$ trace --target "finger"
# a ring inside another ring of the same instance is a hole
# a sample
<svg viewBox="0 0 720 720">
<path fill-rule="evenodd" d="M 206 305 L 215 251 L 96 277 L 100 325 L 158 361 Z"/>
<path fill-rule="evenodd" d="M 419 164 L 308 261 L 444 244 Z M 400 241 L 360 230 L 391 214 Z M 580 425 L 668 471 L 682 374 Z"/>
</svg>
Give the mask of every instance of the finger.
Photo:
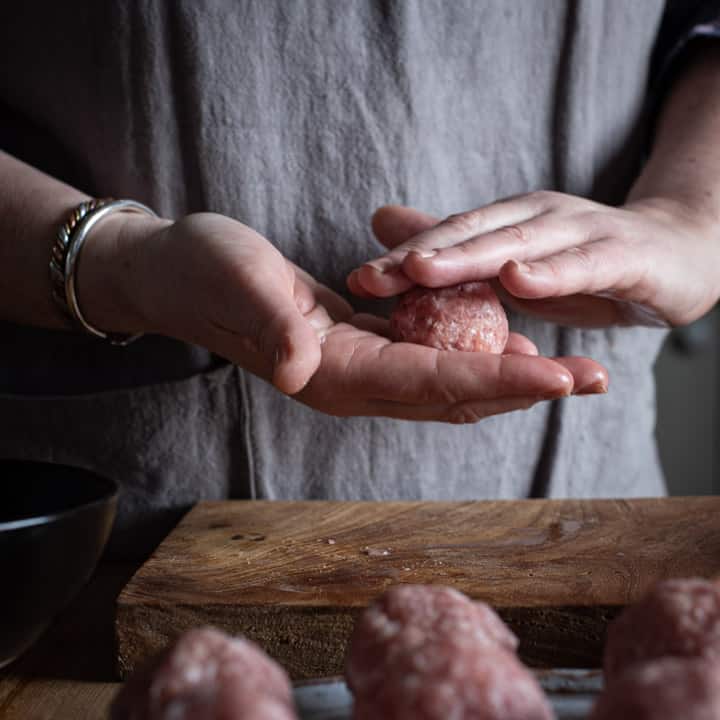
<svg viewBox="0 0 720 720">
<path fill-rule="evenodd" d="M 346 283 L 349 290 L 356 296 L 364 298 L 374 298 L 375 296 L 367 291 L 360 285 L 358 277 L 359 269 L 355 269 L 346 277 Z"/>
<path fill-rule="evenodd" d="M 405 275 L 414 282 L 429 287 L 442 287 L 472 280 L 484 280 L 497 276 L 501 268 L 509 259 L 522 260 L 535 260 L 576 245 L 581 245 L 589 240 L 590 228 L 577 219 L 554 213 L 545 213 L 514 224 L 510 224 L 470 238 L 453 246 L 439 249 L 431 255 L 427 252 L 410 251 L 401 265 Z"/>
<path fill-rule="evenodd" d="M 510 332 L 507 343 L 503 352 L 506 354 L 520 354 L 536 356 L 539 354 L 537 346 L 528 338 L 518 333 Z"/>
<path fill-rule="evenodd" d="M 542 206 L 530 195 L 502 200 L 477 209 L 452 215 L 419 233 L 409 237 L 392 251 L 366 264 L 380 271 L 396 265 L 410 250 L 425 251 L 453 246 L 475 236 L 486 233 L 507 225 L 524 221 L 542 212 Z"/>
<path fill-rule="evenodd" d="M 361 393 L 369 398 L 414 404 L 451 404 L 462 402 L 525 396 L 540 397 L 561 397 L 572 393 L 573 377 L 566 368 L 550 359 L 516 354 L 501 356 L 485 353 L 470 353 L 441 351 L 409 343 L 387 343 L 368 357 L 357 351 L 345 368 L 345 380 L 351 391 Z"/>
<path fill-rule="evenodd" d="M 457 424 L 467 424 L 477 422 L 489 416 L 520 410 L 525 410 L 542 401 L 542 398 L 532 397 L 521 397 L 500 400 L 477 402 L 460 403 L 453 405 L 428 405 L 422 406 L 378 400 L 369 402 L 363 414 L 370 416 L 381 416 L 399 419 L 419 421 L 436 421 Z"/>
<path fill-rule="evenodd" d="M 435 226 L 416 235 L 384 255 L 365 263 L 359 270 L 358 280 L 365 290 L 375 295 L 383 297 L 393 295 L 403 291 L 413 284 L 400 269 L 407 254 L 412 251 L 423 254 L 430 253 L 439 248 L 450 247 L 477 235 L 491 231 L 510 224 L 514 224 L 527 220 L 542 211 L 542 203 L 535 193 L 508 200 L 500 201 L 478 209 L 450 216 Z"/>
<path fill-rule="evenodd" d="M 608 392 L 609 382 L 608 372 L 603 366 L 589 358 L 583 357 L 566 356 L 553 358 L 556 362 L 566 367 L 573 376 L 574 380 L 574 385 L 573 394 L 577 395 L 600 394 Z"/>
<path fill-rule="evenodd" d="M 367 264 L 356 270 L 358 282 L 367 295 L 374 297 L 389 297 L 400 294 L 415 286 L 415 282 L 408 278 L 399 265 L 386 266 L 383 270 Z M 397 262 L 397 258 L 392 261 Z"/>
<path fill-rule="evenodd" d="M 358 313 L 352 317 L 350 321 L 352 325 L 364 331 L 373 333 L 382 337 L 390 339 L 392 335 L 389 320 L 375 315 L 363 313 Z"/>
<path fill-rule="evenodd" d="M 292 263 L 296 274 L 302 282 L 296 282 L 294 287 L 296 302 L 300 310 L 305 314 L 311 310 L 318 303 L 324 306 L 331 317 L 336 321 L 343 321 L 351 317 L 354 311 L 351 305 L 341 296 L 325 285 L 319 282 L 308 273 Z"/>
<path fill-rule="evenodd" d="M 404 242 L 413 236 L 437 224 L 438 219 L 433 216 L 408 207 L 395 205 L 390 205 L 379 208 L 372 217 L 372 226 L 374 233 L 379 241 L 388 248 L 392 248 Z M 351 292 L 359 297 L 372 298 L 377 296 L 364 288 L 360 280 L 360 269 L 354 269 L 347 278 L 347 285 Z M 399 292 L 410 288 L 413 284 L 404 279 L 401 271 L 397 271 L 391 281 L 394 288 Z"/>
<path fill-rule="evenodd" d="M 501 295 L 503 304 L 522 314 L 543 319 L 564 326 L 587 328 L 598 328 L 618 325 L 639 324 L 633 321 L 622 312 L 624 305 L 612 299 L 589 295 L 571 295 L 566 297 L 530 300 L 511 297 L 505 290 Z"/>
<path fill-rule="evenodd" d="M 387 248 L 392 249 L 416 235 L 435 226 L 440 221 L 436 217 L 412 208 L 396 205 L 388 205 L 380 208 L 374 213 L 371 223 L 373 231 L 378 240 Z"/>
<path fill-rule="evenodd" d="M 628 255 L 627 247 L 617 240 L 605 238 L 573 247 L 532 262 L 507 261 L 500 270 L 499 277 L 502 284 L 513 296 L 526 299 L 561 297 L 576 294 L 590 294 L 609 291 L 627 291 L 639 283 L 646 271 L 644 263 L 633 262 Z"/>
</svg>

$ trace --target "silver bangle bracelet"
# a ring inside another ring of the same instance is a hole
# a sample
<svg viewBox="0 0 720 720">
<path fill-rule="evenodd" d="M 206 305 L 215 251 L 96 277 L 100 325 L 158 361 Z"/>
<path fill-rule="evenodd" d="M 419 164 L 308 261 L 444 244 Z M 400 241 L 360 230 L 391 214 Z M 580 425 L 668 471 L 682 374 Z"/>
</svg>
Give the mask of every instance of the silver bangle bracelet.
<svg viewBox="0 0 720 720">
<path fill-rule="evenodd" d="M 156 213 L 144 204 L 131 200 L 97 199 L 85 202 L 74 209 L 69 219 L 59 229 L 53 248 L 50 264 L 50 270 L 54 298 L 74 323 L 87 333 L 108 341 L 114 345 L 125 346 L 142 336 L 142 333 L 133 335 L 104 332 L 87 321 L 79 306 L 76 291 L 76 280 L 78 259 L 83 246 L 92 228 L 104 218 L 115 212 L 129 212 L 144 213 L 157 218 Z"/>
</svg>

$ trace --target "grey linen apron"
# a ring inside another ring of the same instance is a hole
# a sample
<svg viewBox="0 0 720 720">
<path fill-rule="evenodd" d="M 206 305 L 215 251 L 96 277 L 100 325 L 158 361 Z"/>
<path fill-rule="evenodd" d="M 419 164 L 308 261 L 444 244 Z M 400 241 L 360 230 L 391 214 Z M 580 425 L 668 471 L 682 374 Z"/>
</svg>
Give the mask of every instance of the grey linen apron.
<svg viewBox="0 0 720 720">
<path fill-rule="evenodd" d="M 0 27 L 0 95 L 11 140 L 7 149 L 93 194 L 138 198 L 169 218 L 205 209 L 233 216 L 267 236 L 285 255 L 342 293 L 346 272 L 381 250 L 368 228 L 375 207 L 390 202 L 408 204 L 440 216 L 485 204 L 499 197 L 544 188 L 620 203 L 639 167 L 644 145 L 641 118 L 650 53 L 663 7 L 662 1 L 463 0 L 351 1 L 318 0 L 75 2 L 56 4 L 26 2 L 6 11 Z M 652 367 L 664 333 L 641 328 L 582 331 L 511 315 L 511 327 L 530 336 L 545 354 L 587 354 L 608 366 L 612 383 L 608 396 L 570 399 L 461 426 L 367 418 L 334 419 L 308 409 L 253 376 L 175 341 L 150 337 L 123 351 L 87 339 L 27 328 L 7 328 L 1 364 L 0 454 L 79 464 L 116 478 L 123 490 L 112 549 L 128 555 L 147 552 L 191 503 L 205 497 L 386 499 L 403 498 L 447 499 L 655 495 L 665 493 L 654 445 L 654 395 Z"/>
</svg>

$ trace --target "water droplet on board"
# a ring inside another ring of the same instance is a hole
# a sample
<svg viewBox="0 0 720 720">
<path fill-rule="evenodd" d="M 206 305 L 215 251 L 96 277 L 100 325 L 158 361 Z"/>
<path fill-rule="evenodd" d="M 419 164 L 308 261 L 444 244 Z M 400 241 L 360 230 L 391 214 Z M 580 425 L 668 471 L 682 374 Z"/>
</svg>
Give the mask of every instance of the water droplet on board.
<svg viewBox="0 0 720 720">
<path fill-rule="evenodd" d="M 366 546 L 362 549 L 364 554 L 370 557 L 377 557 L 388 556 L 392 553 L 390 549 L 382 548 L 371 548 Z"/>
</svg>

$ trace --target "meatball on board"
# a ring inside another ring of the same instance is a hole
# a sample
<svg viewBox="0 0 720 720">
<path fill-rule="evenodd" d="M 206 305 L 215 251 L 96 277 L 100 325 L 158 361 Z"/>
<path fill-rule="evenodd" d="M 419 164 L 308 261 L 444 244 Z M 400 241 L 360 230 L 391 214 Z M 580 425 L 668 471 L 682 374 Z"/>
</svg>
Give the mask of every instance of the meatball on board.
<svg viewBox="0 0 720 720">
<path fill-rule="evenodd" d="M 613 694 L 612 669 L 599 685 L 604 650 L 622 688 L 631 685 L 644 693 L 652 673 L 636 671 L 642 680 L 627 684 L 621 677 L 634 666 L 670 657 L 689 662 L 660 674 L 673 679 L 688 672 L 682 688 L 703 690 L 706 705 L 714 705 L 717 695 L 706 665 L 694 661 L 717 663 L 720 631 L 720 594 L 712 579 L 720 568 L 719 498 L 615 499 L 446 502 L 237 501 L 201 504 L 191 511 L 126 586 L 117 601 L 118 664 L 127 678 L 151 655 L 164 651 L 181 632 L 207 623 L 226 633 L 230 639 L 184 644 L 162 662 L 154 696 L 177 706 L 214 703 L 219 711 L 251 694 L 278 713 L 311 717 L 443 719 L 590 718 L 595 696 L 605 693 L 598 714 L 623 700 Z M 255 643 L 287 673 L 295 706 L 283 700 L 280 681 L 257 684 L 240 668 L 252 651 L 234 644 L 242 638 Z M 191 682 L 176 683 L 176 672 L 196 650 L 214 658 L 230 658 L 214 678 L 219 691 L 210 698 Z M 330 693 L 345 707 L 323 712 L 323 704 L 305 712 L 307 702 Z M 618 620 L 619 633 L 606 641 L 607 625 L 628 605 L 627 620 Z M 357 627 L 357 651 L 349 662 L 348 643 Z M 564 697 L 576 704 L 571 715 L 563 710 Z M 243 678 L 248 689 L 236 692 L 235 676 Z M 595 674 L 565 671 L 595 667 Z"/>
<path fill-rule="evenodd" d="M 608 626 L 604 657 L 604 667 L 606 682 L 611 684 L 632 666 L 669 656 L 684 658 L 706 658 L 720 669 L 720 582 L 696 578 L 662 581 L 638 603 L 629 607 Z"/>
<path fill-rule="evenodd" d="M 720 659 L 717 641 L 719 584 L 713 580 L 689 578 L 662 581 L 611 623 L 606 637 L 604 679 L 601 670 L 532 670 L 517 657 L 518 639 L 491 606 L 444 585 L 397 584 L 375 599 L 357 618 L 347 651 L 344 678 L 321 680 L 292 687 L 284 668 L 252 642 L 208 628 L 188 631 L 133 675 L 115 699 L 111 720 L 409 720 L 642 720 L 715 720 L 720 717 Z"/>
<path fill-rule="evenodd" d="M 575 671 L 532 672 L 516 655 L 518 640 L 492 608 L 445 586 L 400 585 L 390 589 L 362 615 L 356 626 L 348 656 L 346 681 L 313 682 L 292 688 L 283 668 L 253 643 L 208 627 L 187 631 L 135 672 L 118 692 L 112 707 L 110 720 L 367 720 L 403 720 L 408 717 L 417 720 L 567 720 L 586 717 L 597 690 L 598 673 Z"/>
<path fill-rule="evenodd" d="M 532 672 L 517 656 L 518 639 L 491 607 L 448 587 L 428 585 L 395 585 L 376 600 L 357 621 L 348 652 L 345 681 L 313 683 L 293 689 L 283 668 L 253 643 L 208 627 L 187 631 L 132 675 L 114 701 L 110 720 L 318 720 L 322 719 L 383 720 L 548 720 L 585 717 L 593 699 L 592 673 Z"/>
</svg>

